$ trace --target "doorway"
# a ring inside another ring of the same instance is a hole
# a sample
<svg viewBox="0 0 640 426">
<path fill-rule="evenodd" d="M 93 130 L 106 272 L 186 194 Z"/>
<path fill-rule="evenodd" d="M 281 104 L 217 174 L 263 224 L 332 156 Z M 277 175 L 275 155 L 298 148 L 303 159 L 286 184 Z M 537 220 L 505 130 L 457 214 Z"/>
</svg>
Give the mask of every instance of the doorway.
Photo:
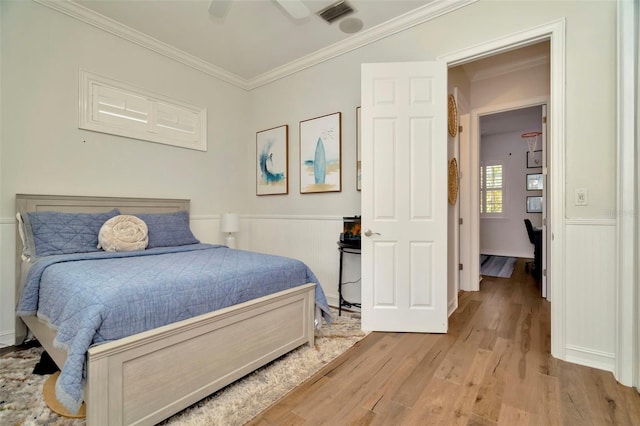
<svg viewBox="0 0 640 426">
<path fill-rule="evenodd" d="M 498 96 L 488 84 L 484 91 L 471 90 L 471 84 L 479 80 L 467 77 L 467 97 L 472 101 L 468 110 L 460 112 L 460 123 L 469 122 L 469 142 L 466 161 L 462 153 L 464 149 L 463 141 L 461 137 L 461 164 L 468 163 L 469 167 L 462 169 L 461 196 L 465 195 L 462 186 L 465 181 L 464 176 L 468 176 L 467 186 L 473 188 L 468 182 L 479 177 L 478 164 L 478 146 L 472 142 L 480 130 L 477 118 L 482 102 L 478 102 L 480 97 L 490 97 L 493 92 L 493 104 L 503 103 L 503 106 L 516 101 L 510 95 L 517 99 L 546 98 L 539 101 L 549 104 L 548 145 L 547 154 L 551 160 L 549 165 L 554 174 L 547 186 L 547 198 L 552 209 L 548 211 L 549 227 L 546 233 L 554 236 L 547 248 L 547 280 L 557 277 L 559 285 L 550 287 L 550 299 L 554 302 L 551 306 L 552 315 L 551 334 L 551 352 L 554 357 L 565 359 L 564 330 L 564 312 L 565 306 L 561 284 L 565 272 L 562 257 L 564 250 L 564 229 L 562 225 L 564 214 L 563 194 L 564 178 L 564 101 L 565 79 L 564 75 L 565 41 L 564 37 L 565 21 L 559 20 L 548 24 L 509 35 L 478 45 L 441 56 L 437 59 L 447 61 L 451 75 L 454 69 L 468 65 L 472 67 L 482 60 L 490 60 L 502 54 L 518 51 L 522 48 L 548 41 L 549 62 L 546 76 L 549 86 L 546 96 L 534 95 L 528 92 L 528 85 L 521 85 L 514 91 L 506 92 Z M 479 286 L 479 217 L 475 218 L 469 211 L 479 211 L 479 198 L 467 193 L 467 210 L 460 204 L 462 222 L 460 226 L 461 242 L 465 236 L 472 240 L 468 242 L 469 252 L 467 273 L 468 281 L 462 280 L 465 274 L 461 274 L 460 288 L 464 290 L 477 290 Z M 514 70 L 507 63 L 501 70 Z M 508 82 L 507 76 L 500 80 Z"/>
<path fill-rule="evenodd" d="M 461 123 L 467 123 L 460 137 L 460 160 L 461 174 L 467 178 L 460 181 L 460 255 L 462 267 L 460 274 L 460 289 L 478 292 L 481 278 L 480 269 L 480 254 L 527 256 L 530 248 L 523 219 L 527 217 L 526 201 L 539 201 L 539 192 L 526 192 L 526 173 L 521 172 L 526 169 L 526 157 L 527 143 L 519 136 L 524 132 L 544 130 L 541 108 L 549 102 L 550 88 L 550 41 L 543 41 L 467 63 L 449 69 L 450 91 L 456 90 L 461 101 Z M 486 193 L 480 190 L 480 172 L 485 169 L 480 165 L 480 161 L 490 161 L 489 168 L 495 170 L 499 166 L 508 167 L 509 173 L 501 191 L 507 203 L 504 211 L 486 211 Z M 538 227 L 543 227 L 541 214 L 530 213 L 529 219 Z M 482 147 L 481 141 L 484 138 L 499 148 Z M 543 173 L 542 167 L 530 168 L 530 174 L 536 172 Z M 511 240 L 514 244 L 505 244 L 505 235 Z M 546 130 L 538 143 L 541 148 Z"/>
<path fill-rule="evenodd" d="M 480 271 L 482 276 L 510 278 L 518 258 L 528 259 L 524 267 L 535 277 L 543 297 L 547 295 L 544 279 L 543 255 L 546 241 L 543 231 L 546 215 L 545 189 L 546 171 L 542 168 L 546 163 L 546 143 L 545 138 L 546 103 L 479 115 L 479 163 L 480 177 L 479 181 L 480 211 L 479 242 L 481 259 Z M 527 220 L 531 225 L 531 236 L 525 224 Z"/>
</svg>

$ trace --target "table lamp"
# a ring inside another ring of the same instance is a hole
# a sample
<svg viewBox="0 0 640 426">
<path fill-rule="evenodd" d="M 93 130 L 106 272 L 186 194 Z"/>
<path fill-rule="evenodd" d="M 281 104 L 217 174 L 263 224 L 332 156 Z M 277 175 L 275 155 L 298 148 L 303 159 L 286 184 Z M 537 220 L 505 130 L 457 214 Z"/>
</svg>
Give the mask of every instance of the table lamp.
<svg viewBox="0 0 640 426">
<path fill-rule="evenodd" d="M 225 240 L 225 244 L 230 248 L 235 248 L 235 238 L 233 234 L 234 233 L 239 231 L 239 215 L 235 213 L 224 213 L 221 217 L 220 227 L 220 231 L 226 234 Z"/>
</svg>

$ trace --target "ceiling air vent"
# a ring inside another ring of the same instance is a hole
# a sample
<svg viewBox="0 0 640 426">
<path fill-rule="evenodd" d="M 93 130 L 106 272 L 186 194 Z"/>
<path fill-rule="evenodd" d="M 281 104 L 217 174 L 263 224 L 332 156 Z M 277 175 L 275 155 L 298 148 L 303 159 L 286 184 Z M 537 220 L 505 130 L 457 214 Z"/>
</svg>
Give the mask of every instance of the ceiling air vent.
<svg viewBox="0 0 640 426">
<path fill-rule="evenodd" d="M 317 13 L 321 18 L 330 23 L 343 16 L 354 12 L 354 10 L 346 1 L 342 0 L 333 4 L 318 12 Z"/>
</svg>

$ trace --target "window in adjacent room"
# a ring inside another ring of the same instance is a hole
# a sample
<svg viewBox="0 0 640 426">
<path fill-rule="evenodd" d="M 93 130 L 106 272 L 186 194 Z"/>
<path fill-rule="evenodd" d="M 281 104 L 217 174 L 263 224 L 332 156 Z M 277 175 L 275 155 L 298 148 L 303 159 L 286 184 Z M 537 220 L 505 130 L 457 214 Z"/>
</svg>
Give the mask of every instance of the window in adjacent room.
<svg viewBox="0 0 640 426">
<path fill-rule="evenodd" d="M 493 162 L 482 162 L 480 166 L 480 212 L 483 217 L 500 216 L 503 214 L 504 204 L 504 163 L 497 161 Z"/>
<path fill-rule="evenodd" d="M 195 106 L 157 94 L 151 93 L 108 78 L 103 76 L 80 70 L 80 103 L 79 128 L 94 131 L 203 151 L 207 151 L 207 109 Z"/>
</svg>

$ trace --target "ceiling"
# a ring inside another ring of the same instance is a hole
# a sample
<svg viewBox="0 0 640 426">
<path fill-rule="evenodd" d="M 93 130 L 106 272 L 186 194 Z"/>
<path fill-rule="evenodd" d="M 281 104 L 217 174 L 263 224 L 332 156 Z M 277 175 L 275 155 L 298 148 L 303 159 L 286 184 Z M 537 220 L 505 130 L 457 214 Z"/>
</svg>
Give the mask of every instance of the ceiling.
<svg viewBox="0 0 640 426">
<path fill-rule="evenodd" d="M 347 0 L 355 11 L 329 24 L 314 13 L 332 4 L 336 0 L 302 0 L 312 13 L 303 19 L 293 19 L 276 0 L 231 0 L 224 17 L 216 17 L 209 13 L 210 0 L 68 0 L 67 3 L 84 14 L 91 13 L 97 18 L 106 17 L 111 25 L 119 24 L 150 37 L 246 81 L 256 78 L 261 75 L 373 29 L 384 23 L 425 7 L 431 3 L 446 3 L 440 0 Z M 363 24 L 362 30 L 354 35 L 340 30 L 340 22 L 350 18 L 360 19 Z M 42 0 L 47 6 L 56 7 L 52 3 Z"/>
<path fill-rule="evenodd" d="M 481 116 L 480 119 L 480 132 L 481 136 L 486 136 L 505 133 L 521 132 L 540 131 L 542 126 L 542 106 L 534 106 Z"/>
<path fill-rule="evenodd" d="M 251 89 L 411 27 L 437 16 L 471 4 L 478 0 L 346 0 L 355 11 L 330 23 L 317 16 L 317 12 L 337 2 L 335 0 L 299 0 L 311 13 L 302 19 L 293 18 L 281 5 L 292 0 L 214 0 L 228 5 L 222 17 L 208 13 L 212 0 L 33 0 L 39 3 L 143 46 L 242 88 Z M 549 62 L 549 42 L 534 45 L 460 65 L 472 82 Z M 345 21 L 361 20 L 364 27 L 358 32 L 350 34 L 340 30 Z"/>
</svg>

